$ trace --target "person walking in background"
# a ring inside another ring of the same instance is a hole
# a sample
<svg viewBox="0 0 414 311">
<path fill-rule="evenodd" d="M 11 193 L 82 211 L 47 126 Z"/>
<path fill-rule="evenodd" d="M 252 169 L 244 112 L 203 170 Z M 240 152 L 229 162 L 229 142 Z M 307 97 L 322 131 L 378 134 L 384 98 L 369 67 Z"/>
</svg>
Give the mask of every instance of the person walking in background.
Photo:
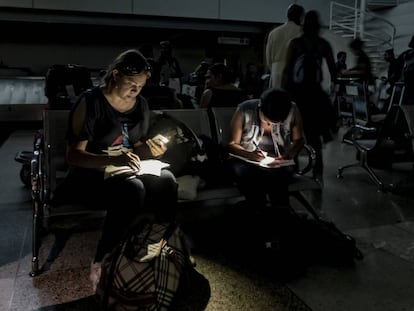
<svg viewBox="0 0 414 311">
<path fill-rule="evenodd" d="M 359 80 L 358 93 L 362 95 L 365 99 L 365 103 L 361 102 L 361 103 L 366 105 L 366 110 L 368 110 L 370 115 L 374 114 L 379 113 L 379 109 L 371 98 L 373 94 L 369 87 L 369 86 L 374 84 L 374 77 L 372 71 L 372 66 L 371 61 L 369 57 L 364 50 L 364 41 L 357 37 L 350 42 L 349 46 L 352 52 L 356 57 L 356 65 L 342 72 L 342 77 L 356 78 Z"/>
<path fill-rule="evenodd" d="M 316 153 L 316 161 L 313 173 L 314 177 L 322 182 L 323 176 L 322 143 L 321 138 L 323 137 L 325 142 L 331 140 L 330 131 L 337 131 L 337 114 L 331 102 L 330 98 L 322 88 L 321 83 L 323 79 L 322 74 L 322 62 L 324 58 L 329 69 L 331 83 L 332 87 L 336 77 L 336 68 L 332 48 L 329 42 L 319 36 L 320 28 L 319 15 L 317 11 L 311 10 L 305 14 L 303 28 L 303 35 L 290 41 L 286 56 L 286 65 L 283 72 L 282 79 L 282 87 L 289 91 L 292 98 L 297 104 L 302 115 L 306 139 L 308 144 L 314 148 Z"/>
<path fill-rule="evenodd" d="M 364 42 L 360 38 L 356 38 L 350 42 L 349 46 L 352 52 L 356 57 L 356 65 L 353 67 L 346 70 L 342 72 L 342 76 L 347 77 L 352 77 L 359 78 L 363 81 L 365 81 L 367 85 L 372 84 L 373 82 L 372 65 L 369 57 L 364 50 Z"/>
<path fill-rule="evenodd" d="M 345 51 L 339 51 L 337 54 L 337 59 L 336 64 L 335 62 L 337 72 L 337 76 L 341 76 L 343 71 L 344 71 L 347 69 L 346 58 L 347 60 L 347 55 Z"/>
<path fill-rule="evenodd" d="M 268 36 L 266 46 L 266 64 L 270 71 L 270 78 L 269 87 L 281 87 L 281 77 L 283 69 L 285 66 L 286 52 L 288 44 L 291 39 L 299 36 L 302 32 L 301 23 L 304 13 L 304 9 L 302 6 L 295 4 L 291 4 L 287 10 L 287 22 L 273 29 Z"/>
</svg>

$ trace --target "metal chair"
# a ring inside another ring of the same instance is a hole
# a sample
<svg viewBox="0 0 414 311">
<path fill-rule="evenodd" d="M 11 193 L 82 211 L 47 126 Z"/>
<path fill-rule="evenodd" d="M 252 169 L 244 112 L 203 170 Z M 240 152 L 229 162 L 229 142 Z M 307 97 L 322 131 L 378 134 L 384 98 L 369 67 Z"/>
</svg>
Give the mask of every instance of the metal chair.
<svg viewBox="0 0 414 311">
<path fill-rule="evenodd" d="M 43 136 L 37 137 L 34 146 L 33 156 L 31 160 L 31 187 L 33 212 L 32 225 L 32 269 L 30 273 L 31 276 L 39 275 L 43 271 L 43 267 L 39 267 L 39 251 L 41 244 L 42 236 L 51 230 L 51 225 L 59 218 L 66 221 L 68 217 L 79 217 L 86 221 L 92 218 L 103 218 L 106 212 L 102 210 L 91 209 L 84 205 L 78 204 L 63 204 L 58 207 L 52 205 L 52 194 L 60 180 L 64 177 L 67 169 L 66 156 L 66 142 L 65 138 L 67 127 L 69 114 L 69 110 L 45 110 L 43 114 Z"/>
<path fill-rule="evenodd" d="M 365 128 L 362 126 L 355 126 L 350 130 L 351 135 L 344 137 L 343 142 L 356 148 L 358 161 L 338 167 L 337 178 L 343 178 L 343 171 L 348 168 L 359 167 L 365 170 L 378 188 L 378 191 L 386 191 L 384 183 L 373 170 L 373 167 L 382 168 L 387 168 L 391 167 L 392 163 L 401 162 L 410 162 L 414 160 L 411 141 L 405 136 L 408 131 L 407 122 L 402 112 L 401 107 L 397 105 L 393 105 L 387 114 L 383 123 L 376 133 L 374 138 L 366 139 L 364 135 L 365 132 L 373 132 L 373 128 Z"/>
</svg>

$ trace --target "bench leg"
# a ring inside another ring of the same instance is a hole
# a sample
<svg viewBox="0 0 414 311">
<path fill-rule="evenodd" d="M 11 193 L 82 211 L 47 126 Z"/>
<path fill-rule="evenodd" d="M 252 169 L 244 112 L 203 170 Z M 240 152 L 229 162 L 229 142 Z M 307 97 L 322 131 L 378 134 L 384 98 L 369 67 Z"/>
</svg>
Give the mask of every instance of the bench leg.
<svg viewBox="0 0 414 311">
<path fill-rule="evenodd" d="M 34 201 L 33 208 L 32 241 L 32 269 L 29 275 L 32 277 L 39 275 L 42 271 L 39 267 L 39 257 L 40 241 L 41 237 L 40 228 L 40 219 L 38 219 L 42 216 L 39 214 L 39 209 L 40 203 L 35 200 Z"/>
</svg>

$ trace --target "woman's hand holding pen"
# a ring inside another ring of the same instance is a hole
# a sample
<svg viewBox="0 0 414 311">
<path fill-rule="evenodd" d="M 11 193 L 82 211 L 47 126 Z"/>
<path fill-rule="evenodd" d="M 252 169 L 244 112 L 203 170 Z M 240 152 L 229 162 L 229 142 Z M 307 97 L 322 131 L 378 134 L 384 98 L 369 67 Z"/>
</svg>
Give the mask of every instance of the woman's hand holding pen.
<svg viewBox="0 0 414 311">
<path fill-rule="evenodd" d="M 265 158 L 265 155 L 263 151 L 259 150 L 255 149 L 257 150 L 255 150 L 251 152 L 250 153 L 248 157 L 250 161 L 251 160 L 259 162 Z"/>
<path fill-rule="evenodd" d="M 114 157 L 116 164 L 113 165 L 120 166 L 130 166 L 134 171 L 138 172 L 140 169 L 140 164 L 141 160 L 140 160 L 139 156 L 132 152 L 128 151 L 124 151 L 118 156 Z"/>
<path fill-rule="evenodd" d="M 250 160 L 256 161 L 258 162 L 264 159 L 267 155 L 267 153 L 260 148 L 256 142 L 254 142 L 254 144 L 256 148 L 254 151 L 250 152 L 249 157 Z"/>
</svg>

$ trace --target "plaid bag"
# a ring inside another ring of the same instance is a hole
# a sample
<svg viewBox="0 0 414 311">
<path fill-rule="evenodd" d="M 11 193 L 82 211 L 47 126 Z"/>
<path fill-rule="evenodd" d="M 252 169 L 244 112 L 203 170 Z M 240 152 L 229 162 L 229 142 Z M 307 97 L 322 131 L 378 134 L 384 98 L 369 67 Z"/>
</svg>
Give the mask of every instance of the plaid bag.
<svg viewBox="0 0 414 311">
<path fill-rule="evenodd" d="M 133 230 L 114 251 L 103 259 L 101 277 L 97 287 L 97 295 L 104 310 L 120 310 L 124 311 L 135 310 L 156 311 L 168 310 L 172 302 L 178 287 L 181 274 L 189 265 L 189 254 L 182 231 L 175 223 L 157 223 L 148 222 L 137 225 Z"/>
</svg>

